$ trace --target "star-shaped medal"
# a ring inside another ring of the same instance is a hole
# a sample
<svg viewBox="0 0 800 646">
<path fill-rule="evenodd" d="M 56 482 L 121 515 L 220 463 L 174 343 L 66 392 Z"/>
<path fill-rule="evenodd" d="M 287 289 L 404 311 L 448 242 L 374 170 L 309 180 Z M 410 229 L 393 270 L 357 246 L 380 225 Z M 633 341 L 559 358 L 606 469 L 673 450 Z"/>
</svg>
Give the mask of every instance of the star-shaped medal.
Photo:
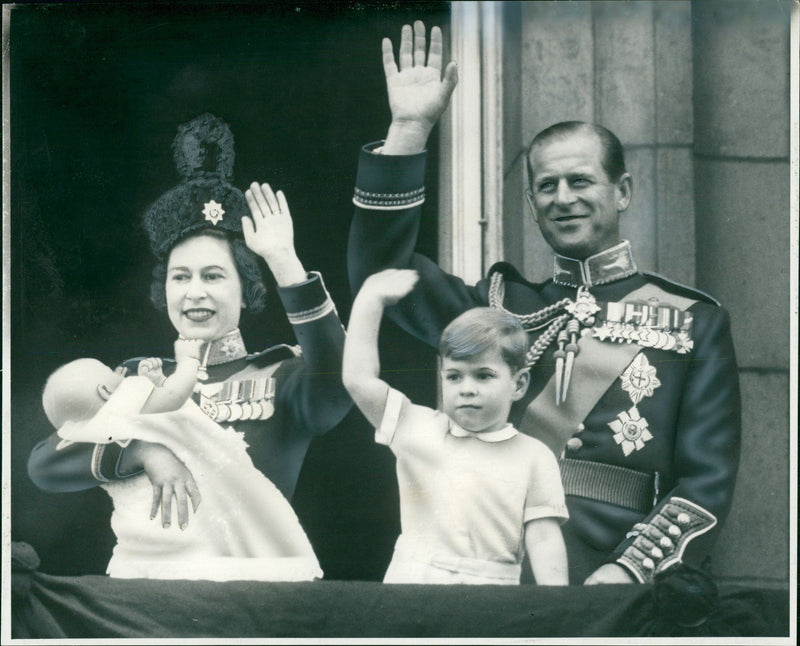
<svg viewBox="0 0 800 646">
<path fill-rule="evenodd" d="M 607 323 L 601 325 L 593 328 L 593 336 L 597 338 L 601 341 L 605 341 L 611 337 L 611 330 Z"/>
<path fill-rule="evenodd" d="M 204 204 L 203 212 L 206 220 L 210 221 L 214 226 L 223 219 L 225 211 L 219 203 L 212 199 L 208 202 Z"/>
<path fill-rule="evenodd" d="M 622 389 L 626 391 L 634 404 L 638 404 L 643 398 L 652 396 L 655 389 L 662 385 L 656 374 L 656 369 L 649 362 L 647 358 L 643 353 L 639 353 L 620 377 Z"/>
<path fill-rule="evenodd" d="M 684 331 L 680 331 L 675 335 L 676 343 L 675 351 L 681 354 L 685 354 L 691 351 L 693 347 L 693 341 L 690 337 L 688 332 Z"/>
<path fill-rule="evenodd" d="M 619 444 L 625 456 L 629 455 L 635 450 L 641 450 L 646 442 L 652 439 L 653 437 L 649 430 L 647 420 L 641 416 L 635 405 L 628 411 L 624 411 L 618 414 L 617 419 L 608 424 L 614 432 L 613 438 L 616 443 Z"/>
</svg>

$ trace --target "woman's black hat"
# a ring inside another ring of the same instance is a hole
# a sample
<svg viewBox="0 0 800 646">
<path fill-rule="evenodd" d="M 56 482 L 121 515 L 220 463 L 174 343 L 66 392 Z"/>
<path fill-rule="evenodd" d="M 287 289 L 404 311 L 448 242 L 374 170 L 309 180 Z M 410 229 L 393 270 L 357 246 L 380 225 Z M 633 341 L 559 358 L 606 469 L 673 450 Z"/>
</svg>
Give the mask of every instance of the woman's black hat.
<svg viewBox="0 0 800 646">
<path fill-rule="evenodd" d="M 159 258 L 165 257 L 176 242 L 189 233 L 204 228 L 219 229 L 241 234 L 241 218 L 250 213 L 243 192 L 230 183 L 233 177 L 234 153 L 234 142 L 233 135 L 228 125 L 213 115 L 206 113 L 180 126 L 172 145 L 174 161 L 183 181 L 165 193 L 150 206 L 144 216 L 144 227 L 148 234 L 153 253 Z"/>
</svg>

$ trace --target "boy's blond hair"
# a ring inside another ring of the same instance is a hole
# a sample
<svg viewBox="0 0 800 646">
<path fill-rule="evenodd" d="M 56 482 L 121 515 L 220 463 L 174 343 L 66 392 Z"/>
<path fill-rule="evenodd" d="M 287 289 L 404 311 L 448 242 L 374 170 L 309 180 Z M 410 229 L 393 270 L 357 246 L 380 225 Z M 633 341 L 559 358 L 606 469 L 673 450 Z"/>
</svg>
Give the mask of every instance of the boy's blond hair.
<svg viewBox="0 0 800 646">
<path fill-rule="evenodd" d="M 502 311 L 489 307 L 477 307 L 468 310 L 457 317 L 446 327 L 442 334 L 439 345 L 440 357 L 461 360 L 478 355 L 490 347 L 498 347 L 503 359 L 511 369 L 512 374 L 526 366 L 526 357 L 529 347 L 528 335 L 514 317 Z"/>
</svg>

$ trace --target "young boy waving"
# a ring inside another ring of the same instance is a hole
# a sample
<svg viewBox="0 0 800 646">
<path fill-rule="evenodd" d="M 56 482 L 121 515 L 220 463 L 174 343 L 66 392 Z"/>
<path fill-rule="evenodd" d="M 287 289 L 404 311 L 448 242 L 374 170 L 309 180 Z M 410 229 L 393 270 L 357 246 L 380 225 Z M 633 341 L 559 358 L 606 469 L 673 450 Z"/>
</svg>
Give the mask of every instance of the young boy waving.
<svg viewBox="0 0 800 646">
<path fill-rule="evenodd" d="M 500 311 L 486 307 L 471 309 L 452 321 L 443 332 L 439 349 L 442 362 L 442 412 L 414 404 L 379 378 L 378 334 L 384 308 L 399 301 L 412 290 L 419 277 L 414 270 L 388 269 L 367 278 L 353 303 L 343 357 L 343 381 L 357 406 L 376 429 L 376 441 L 389 446 L 396 455 L 402 530 L 383 581 L 387 583 L 417 583 L 518 584 L 526 549 L 536 583 L 548 585 L 568 584 L 567 559 L 560 526 L 568 517 L 558 465 L 553 453 L 541 442 L 518 432 L 507 420 L 511 404 L 525 394 L 530 377 L 524 361 L 529 344 L 527 334 L 513 318 Z"/>
</svg>

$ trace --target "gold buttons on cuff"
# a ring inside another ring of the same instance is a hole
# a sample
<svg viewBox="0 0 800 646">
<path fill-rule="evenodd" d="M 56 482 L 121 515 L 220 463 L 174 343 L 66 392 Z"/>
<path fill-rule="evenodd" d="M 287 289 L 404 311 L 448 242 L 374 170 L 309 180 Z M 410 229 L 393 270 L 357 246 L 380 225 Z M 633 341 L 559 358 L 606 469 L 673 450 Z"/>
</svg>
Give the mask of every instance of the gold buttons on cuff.
<svg viewBox="0 0 800 646">
<path fill-rule="evenodd" d="M 684 513 L 680 513 L 677 517 L 677 522 L 681 525 L 688 525 L 690 521 L 690 518 L 688 514 Z"/>
<path fill-rule="evenodd" d="M 664 536 L 665 537 L 661 537 L 660 542 L 661 547 L 666 548 L 664 549 L 669 549 L 673 547 L 673 543 L 672 542 L 668 537 Z"/>
<path fill-rule="evenodd" d="M 653 560 L 648 557 L 647 557 L 642 560 L 642 566 L 647 569 L 650 570 L 654 568 L 655 566 Z"/>
<path fill-rule="evenodd" d="M 654 558 L 658 559 L 662 559 L 664 555 L 662 551 L 657 547 L 653 547 L 651 550 L 651 554 Z"/>
<path fill-rule="evenodd" d="M 677 538 L 681 536 L 681 530 L 675 525 L 670 525 L 668 529 L 668 533 L 672 536 Z"/>
</svg>

